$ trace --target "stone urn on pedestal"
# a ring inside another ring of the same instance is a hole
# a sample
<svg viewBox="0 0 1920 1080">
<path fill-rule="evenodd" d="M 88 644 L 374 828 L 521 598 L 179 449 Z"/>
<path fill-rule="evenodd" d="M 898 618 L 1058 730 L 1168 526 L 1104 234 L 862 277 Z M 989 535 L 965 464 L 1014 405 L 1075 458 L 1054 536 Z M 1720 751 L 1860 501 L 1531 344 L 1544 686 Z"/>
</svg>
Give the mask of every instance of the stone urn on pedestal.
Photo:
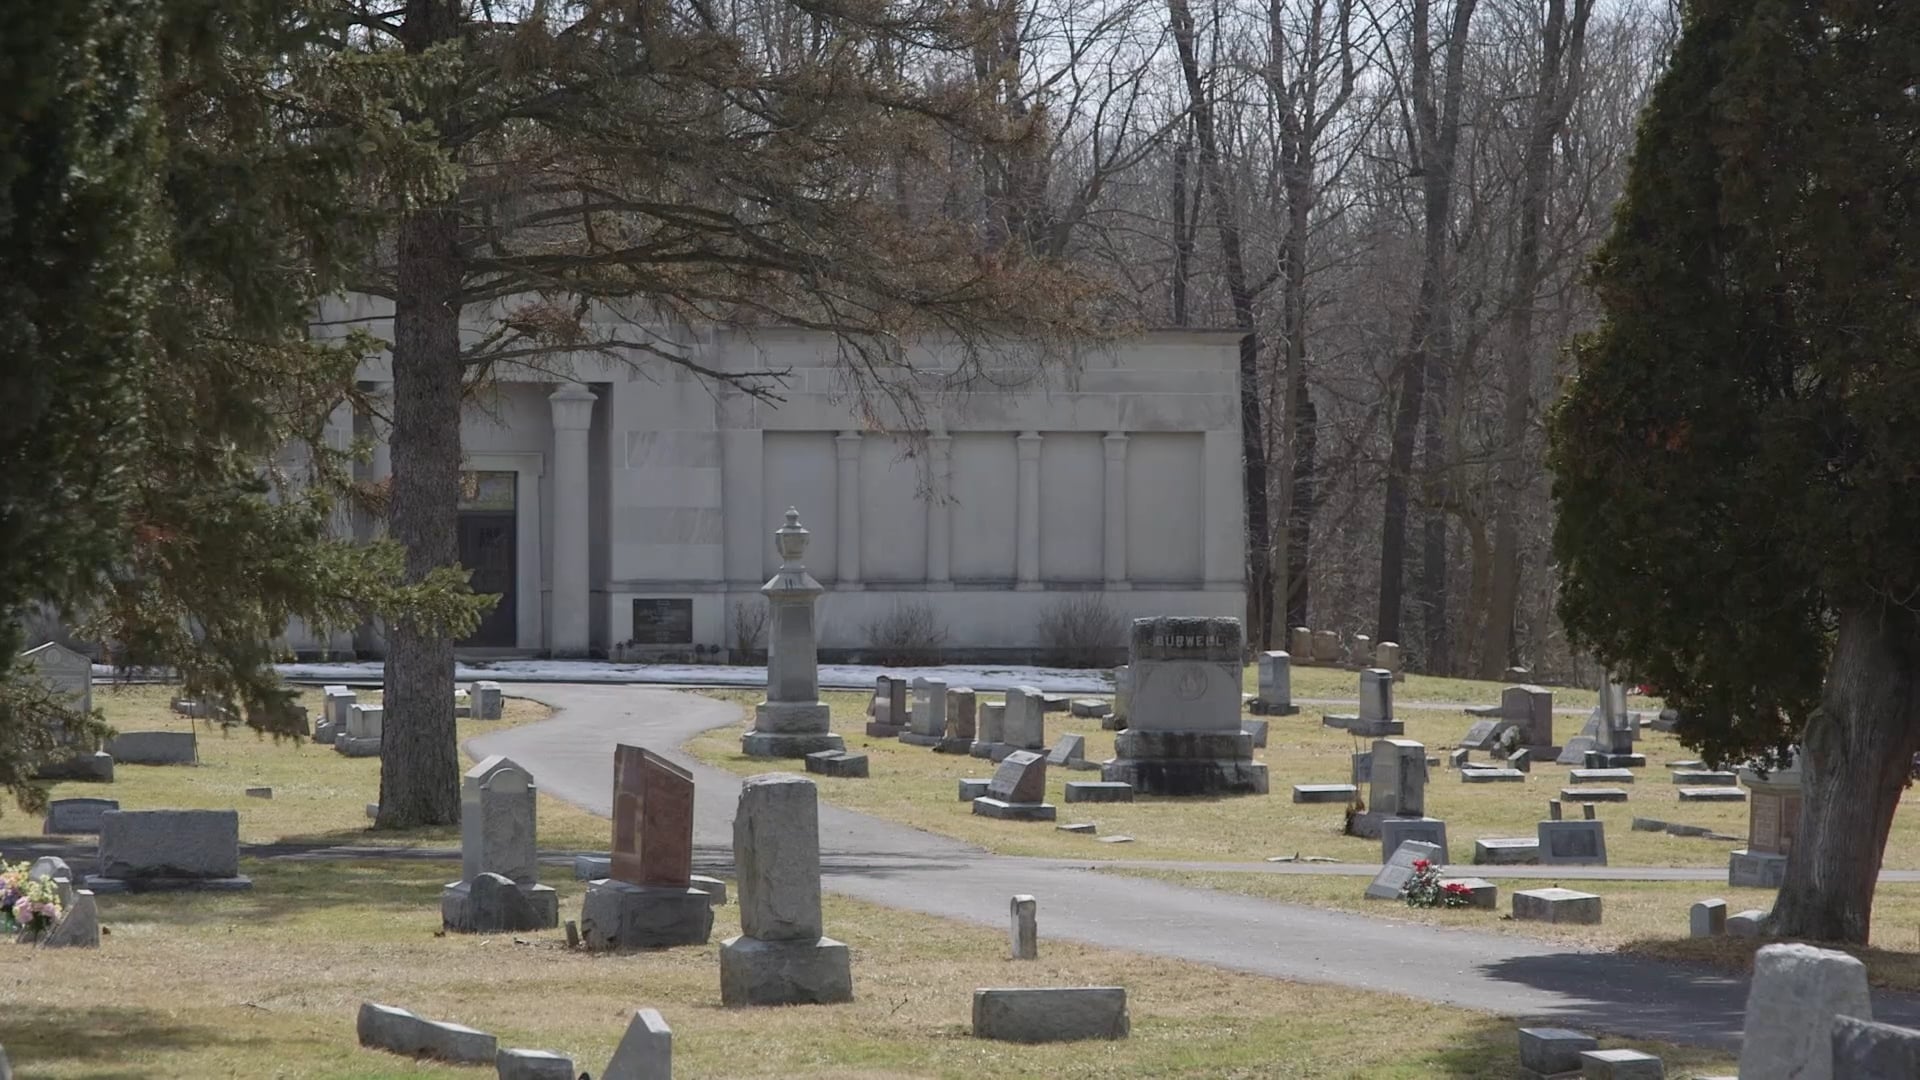
<svg viewBox="0 0 1920 1080">
<path fill-rule="evenodd" d="M 814 618 L 816 600 L 825 589 L 808 574 L 802 561 L 810 538 L 795 508 L 786 510 L 784 525 L 773 534 L 782 565 L 761 590 L 769 602 L 771 615 L 768 650 L 767 700 L 757 706 L 752 730 L 743 735 L 743 752 L 750 757 L 799 758 L 821 750 L 844 750 L 844 738 L 830 731 L 829 707 L 818 699 L 817 643 Z"/>
</svg>

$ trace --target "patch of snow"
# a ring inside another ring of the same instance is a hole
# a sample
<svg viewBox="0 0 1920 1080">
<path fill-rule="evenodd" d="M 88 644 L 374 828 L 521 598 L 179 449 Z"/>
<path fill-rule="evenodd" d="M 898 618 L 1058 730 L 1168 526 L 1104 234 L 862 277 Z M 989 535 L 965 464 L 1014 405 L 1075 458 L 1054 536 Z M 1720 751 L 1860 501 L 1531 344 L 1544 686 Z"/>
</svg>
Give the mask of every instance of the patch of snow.
<svg viewBox="0 0 1920 1080">
<path fill-rule="evenodd" d="M 502 660 L 493 662 L 457 664 L 455 678 L 462 681 L 481 679 L 505 682 L 601 683 L 765 687 L 768 674 L 763 666 L 628 664 L 594 661 L 533 660 Z M 950 688 L 965 686 L 980 691 L 1002 692 L 1014 686 L 1032 686 L 1049 693 L 1112 693 L 1112 672 L 1008 665 L 996 666 L 966 665 L 892 668 L 870 665 L 820 665 L 820 686 L 837 689 L 871 690 L 880 674 L 909 679 L 922 676 L 945 679 Z M 377 662 L 276 664 L 281 677 L 302 682 L 379 682 L 383 677 L 383 665 Z"/>
</svg>

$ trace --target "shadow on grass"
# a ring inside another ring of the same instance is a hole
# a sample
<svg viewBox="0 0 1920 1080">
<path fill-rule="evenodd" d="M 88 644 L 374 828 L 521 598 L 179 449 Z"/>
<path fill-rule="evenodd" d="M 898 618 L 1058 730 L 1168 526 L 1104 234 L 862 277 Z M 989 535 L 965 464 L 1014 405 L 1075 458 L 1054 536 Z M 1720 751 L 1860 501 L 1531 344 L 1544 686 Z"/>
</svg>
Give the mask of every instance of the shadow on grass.
<svg viewBox="0 0 1920 1080">
<path fill-rule="evenodd" d="M 111 907 L 103 907 L 103 920 L 184 926 L 204 924 L 210 917 L 251 926 L 325 916 L 332 911 L 438 911 L 441 888 L 461 875 L 458 861 L 376 859 L 359 861 L 244 860 L 240 871 L 253 879 L 253 888 L 243 892 L 211 893 L 182 892 L 131 894 L 110 897 Z"/>
<path fill-rule="evenodd" d="M 1765 945 L 1791 942 L 1797 939 L 1762 939 L 1721 936 L 1712 938 L 1644 939 L 1626 942 L 1619 951 L 1664 961 L 1708 966 L 1743 980 L 1751 973 L 1754 953 Z M 1920 993 L 1920 954 L 1911 951 L 1869 947 L 1854 947 L 1829 942 L 1805 941 L 1799 943 L 1845 952 L 1859 959 L 1867 966 L 1869 983 L 1877 989 L 1896 992 L 1887 995 L 1890 1001 Z M 1920 1010 L 1920 998 L 1914 998 L 1914 1007 Z"/>
<path fill-rule="evenodd" d="M 68 1064 L 80 1065 L 87 1080 L 147 1080 L 155 1075 L 152 1065 L 138 1060 L 149 1053 L 202 1051 L 218 1047 L 263 1047 L 275 1040 L 265 1035 L 246 1036 L 246 1024 L 203 1025 L 181 1022 L 157 1010 L 108 1006 L 81 1008 L 39 1006 L 15 1000 L 7 1005 L 6 1046 L 9 1058 L 24 1076 L 41 1075 L 40 1070 Z"/>
</svg>

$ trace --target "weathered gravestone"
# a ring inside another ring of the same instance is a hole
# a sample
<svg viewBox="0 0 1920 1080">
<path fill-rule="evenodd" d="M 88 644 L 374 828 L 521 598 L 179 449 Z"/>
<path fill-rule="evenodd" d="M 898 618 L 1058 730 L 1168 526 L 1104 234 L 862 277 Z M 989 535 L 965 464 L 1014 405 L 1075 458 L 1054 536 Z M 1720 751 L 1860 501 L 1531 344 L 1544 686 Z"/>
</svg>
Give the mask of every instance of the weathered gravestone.
<svg viewBox="0 0 1920 1080">
<path fill-rule="evenodd" d="M 742 788 L 734 823 L 734 850 L 743 933 L 723 943 L 720 950 L 721 1001 L 728 1006 L 838 1003 L 853 1000 L 849 952 L 845 944 L 823 936 L 817 794 L 814 783 L 796 775 L 776 773 L 748 777 Z"/>
<path fill-rule="evenodd" d="M 647 749 L 617 744 L 614 759 L 612 844 L 609 878 L 589 882 L 579 919 L 584 947 L 599 950 L 654 948 L 708 942 L 712 927 L 711 896 L 691 883 L 695 784 L 689 772 Z"/>
<path fill-rule="evenodd" d="M 1727 902 L 1723 899 L 1713 898 L 1694 903 L 1689 910 L 1690 937 L 1699 938 L 1722 936 L 1726 933 L 1726 925 L 1728 914 Z"/>
<path fill-rule="evenodd" d="M 1005 693 L 1004 711 L 1001 721 L 1001 740 L 992 750 L 991 759 L 997 762 L 1014 751 L 1041 752 L 1045 750 L 1044 705 L 1042 692 L 1032 686 L 1015 686 Z"/>
<path fill-rule="evenodd" d="M 1441 863 L 1450 862 L 1450 850 L 1448 844 L 1446 823 L 1438 819 L 1423 817 L 1384 817 L 1379 824 L 1383 861 L 1402 843 L 1411 839 L 1434 844 L 1439 850 Z"/>
<path fill-rule="evenodd" d="M 1740 783 L 1749 791 L 1749 823 L 1747 848 L 1732 851 L 1729 863 L 1729 884 L 1735 886 L 1777 888 L 1784 879 L 1786 863 L 1797 835 L 1802 804 L 1801 775 L 1797 761 L 1787 767 L 1770 771 L 1764 775 L 1751 767 L 1739 770 Z"/>
<path fill-rule="evenodd" d="M 976 989 L 973 1000 L 972 1029 L 976 1038 L 1031 1044 L 1094 1039 L 1118 1039 L 1128 1037 L 1130 1026 L 1124 987 L 1072 987 L 1064 988 Z"/>
<path fill-rule="evenodd" d="M 1085 737 L 1077 733 L 1064 733 L 1048 754 L 1048 765 L 1055 767 L 1073 769 L 1087 769 L 1095 767 L 1085 760 Z"/>
<path fill-rule="evenodd" d="M 1428 774 L 1425 745 L 1411 740 L 1389 738 L 1376 740 L 1367 760 L 1369 794 L 1366 811 L 1349 815 L 1349 830 L 1352 835 L 1368 838 L 1380 837 L 1383 822 L 1391 818 L 1403 818 L 1423 822 L 1431 833 L 1443 831 L 1443 823 L 1425 817 L 1424 800 Z M 1356 773 L 1360 763 L 1356 754 Z M 1388 847 L 1382 857 L 1392 852 Z"/>
<path fill-rule="evenodd" d="M 1404 723 L 1393 716 L 1393 680 L 1391 672 L 1375 668 L 1359 672 L 1359 689 L 1360 705 L 1358 714 L 1323 714 L 1323 725 L 1346 729 L 1356 736 L 1375 737 L 1401 734 L 1404 730 Z"/>
<path fill-rule="evenodd" d="M 1462 749 L 1488 751 L 1494 749 L 1500 742 L 1501 738 L 1506 731 L 1515 726 L 1511 721 L 1501 720 L 1483 720 L 1473 723 L 1459 745 Z"/>
<path fill-rule="evenodd" d="M 384 724 L 384 707 L 377 705 L 354 704 L 347 707 L 346 728 L 334 732 L 333 747 L 337 752 L 350 757 L 379 756 L 381 747 Z"/>
<path fill-rule="evenodd" d="M 575 1080 L 576 1075 L 571 1058 L 554 1052 L 521 1048 L 501 1048 L 495 1058 L 496 1080 Z"/>
<path fill-rule="evenodd" d="M 490 933 L 545 929 L 558 926 L 558 898 L 554 889 L 539 884 L 536 833 L 537 789 L 529 773 L 511 760 L 496 754 L 477 763 L 462 778 L 462 880 L 443 887 L 441 904 L 444 928 L 448 931 Z"/>
<path fill-rule="evenodd" d="M 1010 899 L 1010 958 L 1016 960 L 1038 960 L 1037 943 L 1037 899 L 1031 895 L 1018 893 Z"/>
<path fill-rule="evenodd" d="M 1920 1031 L 1848 1016 L 1835 1016 L 1831 1039 L 1831 1075 L 1838 1080 L 1907 1080 L 1920 1076 Z"/>
<path fill-rule="evenodd" d="M 107 742 L 106 749 L 118 765 L 197 765 L 197 739 L 194 732 L 154 731 L 136 731 L 117 734 Z"/>
<path fill-rule="evenodd" d="M 1865 965 L 1860 960 L 1841 952 L 1799 944 L 1766 945 L 1755 954 L 1739 1064 L 1740 1080 L 1829 1080 L 1835 1076 L 1832 1070 L 1832 1038 L 1837 1016 L 1873 1019 Z M 1854 1080 L 1850 1074 L 1835 1080 Z"/>
<path fill-rule="evenodd" d="M 78 712 L 90 714 L 92 667 L 90 658 L 56 642 L 48 642 L 20 654 L 18 662 L 23 676 L 38 680 L 49 694 Z M 114 758 L 107 751 L 72 751 L 63 758 L 46 762 L 36 773 L 35 779 L 110 782 L 114 779 Z M 54 724 L 57 743 L 71 750 L 75 740 L 64 725 Z"/>
<path fill-rule="evenodd" d="M 976 735 L 977 721 L 977 695 L 972 688 L 961 687 L 948 690 L 946 697 L 945 724 L 941 741 L 934 748 L 942 753 L 968 754 Z"/>
<path fill-rule="evenodd" d="M 753 728 L 742 737 L 743 752 L 750 757 L 803 758 L 806 754 L 822 750 L 845 750 L 844 739 L 830 730 L 830 708 L 819 700 L 815 604 L 824 589 L 807 571 L 802 560 L 810 538 L 795 509 L 786 510 L 785 524 L 775 532 L 775 545 L 783 563 L 761 590 L 768 599 L 770 614 L 766 700 L 757 706 Z M 893 714 L 896 723 L 903 719 L 902 713 Z"/>
<path fill-rule="evenodd" d="M 840 778 L 867 778 L 870 774 L 870 763 L 867 754 L 838 750 L 823 750 L 807 754 L 804 760 L 806 772 Z"/>
<path fill-rule="evenodd" d="M 1512 895 L 1511 918 L 1521 921 L 1539 921 L 1558 924 L 1599 924 L 1602 920 L 1602 902 L 1599 896 L 1562 888 L 1553 888 L 1515 891 Z"/>
<path fill-rule="evenodd" d="M 231 890 L 252 888 L 251 880 L 238 874 L 238 813 L 232 810 L 164 810 L 134 811 L 116 810 L 102 813 L 98 874 L 87 879 L 85 887 L 97 893 L 173 890 Z"/>
<path fill-rule="evenodd" d="M 1238 619 L 1162 617 L 1135 620 L 1131 627 L 1129 665 L 1134 683 L 1128 728 L 1115 737 L 1115 757 L 1103 765 L 1103 780 L 1129 783 L 1141 795 L 1178 796 L 1267 792 L 1267 765 L 1252 760 L 1252 738 L 1241 730 L 1241 627 Z"/>
<path fill-rule="evenodd" d="M 1387 859 L 1381 870 L 1365 890 L 1365 898 L 1395 900 L 1403 896 L 1416 870 L 1415 863 L 1423 860 L 1437 867 L 1444 862 L 1440 847 L 1436 844 L 1408 839 L 1400 843 Z"/>
<path fill-rule="evenodd" d="M 109 811 L 118 811 L 120 807 L 117 800 L 93 798 L 71 798 L 50 801 L 43 831 L 48 835 L 73 834 L 98 834 L 101 830 L 102 815 Z"/>
<path fill-rule="evenodd" d="M 894 711 L 895 692 L 894 684 L 899 681 L 890 676 L 877 676 L 875 691 L 867 709 L 868 721 L 864 730 L 867 736 L 881 738 L 896 738 L 906 730 L 906 715 Z"/>
<path fill-rule="evenodd" d="M 1336 665 L 1342 660 L 1342 650 L 1339 635 L 1335 631 L 1321 630 L 1312 633 L 1312 659 L 1315 664 Z"/>
<path fill-rule="evenodd" d="M 944 680 L 921 676 L 912 680 L 913 705 L 908 730 L 899 736 L 900 741 L 913 745 L 936 746 L 943 740 L 946 726 L 947 684 Z"/>
<path fill-rule="evenodd" d="M 413 1057 L 426 1057 L 458 1064 L 495 1065 L 499 1056 L 496 1036 L 466 1026 L 447 1022 L 426 1020 L 404 1009 L 364 1002 L 357 1017 L 356 1033 L 361 1046 Z"/>
<path fill-rule="evenodd" d="M 1608 865 L 1603 821 L 1596 820 L 1546 821 L 1537 823 L 1538 841 L 1538 861 L 1544 865 Z"/>
<path fill-rule="evenodd" d="M 479 720 L 497 720 L 502 718 L 504 713 L 504 696 L 502 688 L 499 683 L 492 681 L 476 681 L 471 686 L 469 693 L 469 701 L 472 718 Z"/>
<path fill-rule="evenodd" d="M 1383 641 L 1374 646 L 1372 660 L 1374 668 L 1387 671 L 1394 681 L 1404 681 L 1403 664 L 1400 644 L 1390 641 Z"/>
<path fill-rule="evenodd" d="M 977 815 L 1013 820 L 1050 821 L 1056 818 L 1056 807 L 1045 802 L 1047 760 L 1038 754 L 1028 751 L 1013 751 L 1003 758 L 989 784 L 988 794 L 972 800 L 972 812 Z"/>
<path fill-rule="evenodd" d="M 1291 700 L 1290 654 L 1283 651 L 1266 651 L 1258 656 L 1258 691 L 1249 710 L 1257 715 L 1294 715 L 1299 711 Z"/>
<path fill-rule="evenodd" d="M 1112 711 L 1103 719 L 1102 726 L 1104 730 L 1124 730 L 1128 725 L 1131 709 L 1132 687 L 1132 669 L 1125 664 L 1114 669 L 1115 696 Z"/>
<path fill-rule="evenodd" d="M 602 1080 L 671 1080 L 672 1033 L 663 1016 L 655 1009 L 647 1008 L 635 1012 L 608 1066 L 600 1075 Z"/>
<path fill-rule="evenodd" d="M 979 702 L 974 739 L 968 751 L 973 758 L 990 759 L 994 751 L 1002 742 L 1006 709 L 1004 702 Z"/>
</svg>

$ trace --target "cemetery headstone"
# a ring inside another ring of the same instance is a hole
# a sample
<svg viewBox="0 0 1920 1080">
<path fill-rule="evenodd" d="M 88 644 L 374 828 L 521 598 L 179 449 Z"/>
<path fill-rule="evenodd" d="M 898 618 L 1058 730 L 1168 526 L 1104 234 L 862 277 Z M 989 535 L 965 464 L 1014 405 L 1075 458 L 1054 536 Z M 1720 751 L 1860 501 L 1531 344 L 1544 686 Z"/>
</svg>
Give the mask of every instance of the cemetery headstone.
<svg viewBox="0 0 1920 1080">
<path fill-rule="evenodd" d="M 743 784 L 734 823 L 734 850 L 743 933 L 723 943 L 720 950 L 721 996 L 726 1006 L 839 1003 L 853 1000 L 849 953 L 845 944 L 823 936 L 818 808 L 815 784 L 798 775 L 775 773 L 750 777 Z"/>
<path fill-rule="evenodd" d="M 1424 817 L 1389 817 L 1381 820 L 1379 825 L 1382 844 L 1382 859 L 1386 858 L 1403 843 L 1409 840 L 1418 840 L 1432 844 L 1439 849 L 1439 861 L 1443 864 L 1450 861 L 1449 849 L 1445 822 L 1437 819 Z"/>
<path fill-rule="evenodd" d="M 1382 669 L 1369 669 L 1359 672 L 1359 712 L 1355 714 L 1323 714 L 1323 723 L 1328 726 L 1343 728 L 1358 736 L 1373 737 L 1402 734 L 1405 724 L 1393 716 L 1392 674 Z"/>
<path fill-rule="evenodd" d="M 648 749 L 621 744 L 615 747 L 612 814 L 613 820 L 609 878 L 589 882 L 579 921 L 583 945 L 595 950 L 618 950 L 707 943 L 713 923 L 711 896 L 691 882 L 695 783 L 689 772 Z"/>
<path fill-rule="evenodd" d="M 1512 893 L 1512 918 L 1519 921 L 1537 921 L 1567 924 L 1600 924 L 1602 915 L 1602 905 L 1600 896 L 1557 887 L 1532 890 L 1519 890 Z"/>
<path fill-rule="evenodd" d="M 1249 717 L 1243 719 L 1242 730 L 1252 738 L 1252 746 L 1256 749 L 1266 748 L 1269 734 L 1269 721 L 1263 718 Z"/>
<path fill-rule="evenodd" d="M 38 680 L 50 695 L 62 699 L 77 712 L 91 712 L 91 659 L 57 642 L 49 642 L 21 653 L 18 659 L 22 673 Z M 72 734 L 61 727 L 54 733 L 58 743 L 72 751 L 65 758 L 46 762 L 35 774 L 35 779 L 110 782 L 114 779 L 114 759 L 108 751 L 85 751 L 74 749 Z"/>
<path fill-rule="evenodd" d="M 101 944 L 101 932 L 95 892 L 83 889 L 72 892 L 59 921 L 41 937 L 39 945 L 44 948 L 99 948 Z"/>
<path fill-rule="evenodd" d="M 1544 865 L 1608 865 L 1603 822 L 1596 820 L 1575 821 L 1545 821 L 1537 824 L 1539 862 Z"/>
<path fill-rule="evenodd" d="M 662 1014 L 657 1009 L 647 1008 L 635 1012 L 608 1066 L 600 1075 L 603 1080 L 671 1080 L 672 1033 Z"/>
<path fill-rule="evenodd" d="M 818 750 L 845 750 L 844 739 L 830 730 L 830 709 L 819 700 L 815 606 L 823 588 L 807 571 L 802 560 L 810 538 L 795 509 L 786 510 L 785 524 L 773 534 L 782 565 L 760 590 L 768 599 L 770 616 L 767 670 L 767 700 L 757 706 L 753 729 L 742 736 L 743 754 L 762 758 L 801 758 Z M 895 722 L 904 714 L 896 711 Z"/>
<path fill-rule="evenodd" d="M 961 687 L 948 690 L 946 697 L 946 714 L 942 740 L 936 748 L 942 752 L 962 754 L 969 753 L 976 736 L 977 720 L 977 694 L 970 688 Z"/>
<path fill-rule="evenodd" d="M 1690 937 L 1697 938 L 1722 936 L 1726 933 L 1727 905 L 1725 900 L 1716 898 L 1697 902 L 1690 907 Z"/>
<path fill-rule="evenodd" d="M 973 995 L 972 1034 L 977 1038 L 1028 1044 L 1095 1039 L 1118 1039 L 1128 1037 L 1130 1027 L 1124 987 L 1072 987 L 1064 988 L 977 989 Z"/>
<path fill-rule="evenodd" d="M 1134 682 L 1129 728 L 1115 736 L 1115 757 L 1103 765 L 1103 780 L 1129 783 L 1141 795 L 1202 796 L 1267 792 L 1267 766 L 1252 760 L 1252 738 L 1241 730 L 1241 624 L 1233 618 L 1158 617 L 1134 620 L 1131 628 L 1129 664 Z"/>
<path fill-rule="evenodd" d="M 73 834 L 98 834 L 101 830 L 101 820 L 104 813 L 121 809 L 117 800 L 92 798 L 53 799 L 49 804 L 43 831 L 48 835 Z"/>
<path fill-rule="evenodd" d="M 912 745 L 937 746 L 945 738 L 947 695 L 947 683 L 943 680 L 921 676 L 914 679 L 911 684 L 913 699 L 909 728 L 899 736 L 901 741 Z"/>
<path fill-rule="evenodd" d="M 98 874 L 87 878 L 85 887 L 97 893 L 173 890 L 234 890 L 251 888 L 251 880 L 238 874 L 239 845 L 238 812 L 231 810 L 113 810 L 101 814 Z"/>
<path fill-rule="evenodd" d="M 1097 698 L 1073 698 L 1070 703 L 1069 714 L 1076 718 L 1100 719 L 1108 715 L 1111 711 L 1111 705 L 1103 699 Z"/>
<path fill-rule="evenodd" d="M 504 697 L 503 690 L 499 683 L 494 681 L 476 681 L 471 686 L 469 693 L 469 701 L 472 718 L 479 720 L 500 720 L 504 714 Z"/>
<path fill-rule="evenodd" d="M 868 722 L 864 730 L 869 737 L 886 738 L 897 738 L 906 728 L 906 717 L 894 711 L 894 698 L 893 685 L 896 680 L 890 676 L 882 675 L 877 677 L 875 692 L 867 707 Z"/>
<path fill-rule="evenodd" d="M 1798 831 L 1802 800 L 1801 775 L 1797 761 L 1787 767 L 1773 770 L 1764 775 L 1752 768 L 1742 768 L 1739 773 L 1740 782 L 1749 792 L 1749 822 L 1747 847 L 1732 851 L 1729 862 L 1729 884 L 1735 886 L 1776 888 L 1784 881 L 1786 863 Z"/>
<path fill-rule="evenodd" d="M 1541 1028 L 1520 1028 L 1519 1033 L 1519 1057 L 1522 1068 L 1539 1075 L 1547 1076 L 1578 1071 L 1581 1067 L 1580 1054 L 1598 1048 L 1597 1040 L 1582 1033 L 1565 1029 Z"/>
<path fill-rule="evenodd" d="M 576 1075 L 571 1058 L 553 1052 L 521 1048 L 501 1048 L 495 1058 L 496 1080 L 575 1080 Z"/>
<path fill-rule="evenodd" d="M 1396 900 L 1403 896 L 1415 870 L 1414 862 L 1423 860 L 1435 864 L 1444 864 L 1440 847 L 1436 844 L 1414 840 L 1400 842 L 1386 859 L 1382 868 L 1363 893 L 1367 899 Z"/>
<path fill-rule="evenodd" d="M 1323 630 L 1312 633 L 1312 658 L 1315 664 L 1339 664 L 1342 652 L 1339 637 L 1336 632 Z"/>
<path fill-rule="evenodd" d="M 1831 1041 L 1831 1076 L 1848 1080 L 1909 1080 L 1920 1075 L 1920 1031 L 1848 1016 L 1835 1016 Z"/>
<path fill-rule="evenodd" d="M 1754 957 L 1739 1064 L 1740 1080 L 1830 1080 L 1832 1076 L 1832 1038 L 1836 1017 L 1873 1018 L 1865 964 L 1846 953 L 1799 944 L 1778 944 L 1762 947 Z"/>
<path fill-rule="evenodd" d="M 335 731 L 332 744 L 337 753 L 350 757 L 362 757 L 379 756 L 384 726 L 384 708 L 380 705 L 356 704 L 348 705 L 345 727 Z"/>
<path fill-rule="evenodd" d="M 556 928 L 559 924 L 557 894 L 552 887 L 539 885 L 536 840 L 536 787 L 529 773 L 511 760 L 497 754 L 476 764 L 462 777 L 462 880 L 444 886 L 441 897 L 443 927 L 448 931 L 490 933 Z"/>
<path fill-rule="evenodd" d="M 1010 957 L 1015 960 L 1038 960 L 1037 941 L 1037 901 L 1032 895 L 1019 894 L 1012 897 L 1010 903 Z"/>
<path fill-rule="evenodd" d="M 806 772 L 840 778 L 867 778 L 870 774 L 869 758 L 866 754 L 840 750 L 824 750 L 805 755 Z"/>
<path fill-rule="evenodd" d="M 1004 702 L 979 702 L 975 736 L 969 751 L 971 757 L 988 759 L 1003 740 L 1006 706 Z"/>
<path fill-rule="evenodd" d="M 1063 768 L 1085 768 L 1090 767 L 1085 760 L 1085 736 L 1077 733 L 1064 733 L 1049 753 L 1047 759 L 1048 766 Z"/>
<path fill-rule="evenodd" d="M 1357 634 L 1353 637 L 1348 654 L 1348 666 L 1355 668 L 1367 668 L 1373 666 L 1373 644 L 1372 639 L 1369 635 Z"/>
<path fill-rule="evenodd" d="M 1103 720 L 1102 727 L 1106 730 L 1122 730 L 1127 727 L 1131 709 L 1132 687 L 1132 669 L 1127 664 L 1114 668 L 1115 695 L 1112 710 Z"/>
<path fill-rule="evenodd" d="M 1404 681 L 1403 663 L 1400 644 L 1390 641 L 1382 641 L 1373 647 L 1373 666 L 1388 672 L 1394 681 Z"/>
<path fill-rule="evenodd" d="M 1258 691 L 1250 709 L 1255 715 L 1295 715 L 1300 710 L 1292 703 L 1290 673 L 1291 655 L 1283 651 L 1268 651 L 1259 654 L 1257 680 Z"/>
<path fill-rule="evenodd" d="M 159 766 L 197 764 L 197 740 L 195 732 L 153 731 L 134 731 L 117 734 L 106 744 L 106 752 L 113 756 L 117 764 Z"/>
<path fill-rule="evenodd" d="M 1056 820 L 1056 807 L 1045 802 L 1047 759 L 1031 751 L 1013 751 L 1002 760 L 989 784 L 988 794 L 972 800 L 972 812 L 977 815 L 1010 820 L 1045 821 Z"/>
<path fill-rule="evenodd" d="M 1045 750 L 1044 705 L 1042 692 L 1032 686 L 1017 686 L 1008 689 L 1005 696 L 1001 743 L 993 751 L 993 760 L 999 760 L 1013 751 L 1030 751 L 1037 752 Z"/>
</svg>

